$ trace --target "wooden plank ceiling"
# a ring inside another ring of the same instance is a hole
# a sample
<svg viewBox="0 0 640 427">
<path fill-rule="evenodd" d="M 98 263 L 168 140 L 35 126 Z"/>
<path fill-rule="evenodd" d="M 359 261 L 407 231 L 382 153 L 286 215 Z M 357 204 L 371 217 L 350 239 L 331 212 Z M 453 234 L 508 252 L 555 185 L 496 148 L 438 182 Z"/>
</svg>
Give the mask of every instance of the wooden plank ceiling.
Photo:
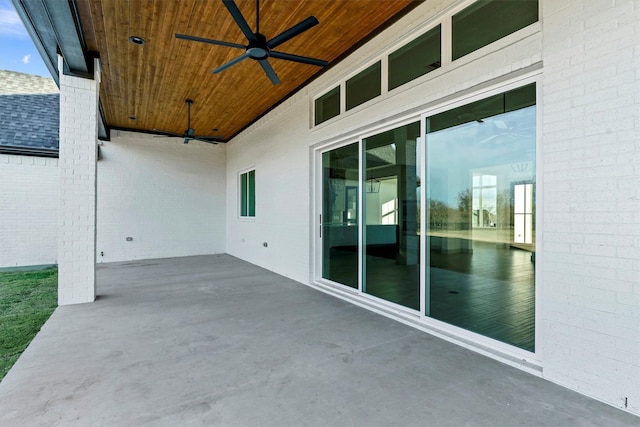
<svg viewBox="0 0 640 427">
<path fill-rule="evenodd" d="M 178 33 L 246 45 L 247 41 L 221 0 L 76 0 L 88 49 L 99 53 L 102 63 L 101 101 L 108 127 L 152 132 L 156 128 L 181 134 L 186 130 L 186 99 L 192 99 L 191 124 L 198 135 L 219 135 L 227 141 L 324 68 L 271 58 L 270 62 L 282 83 L 274 86 L 256 61 L 247 59 L 218 74 L 210 71 L 245 52 L 239 49 L 178 39 L 173 34 Z M 327 60 L 330 67 L 335 60 L 393 18 L 407 12 L 415 3 L 410 0 L 260 0 L 260 32 L 269 39 L 312 15 L 318 19 L 320 24 L 279 46 L 278 51 Z M 252 0 L 236 0 L 237 6 L 254 32 L 256 23 L 256 2 Z M 145 45 L 136 45 L 128 41 L 129 36 L 143 37 Z"/>
</svg>

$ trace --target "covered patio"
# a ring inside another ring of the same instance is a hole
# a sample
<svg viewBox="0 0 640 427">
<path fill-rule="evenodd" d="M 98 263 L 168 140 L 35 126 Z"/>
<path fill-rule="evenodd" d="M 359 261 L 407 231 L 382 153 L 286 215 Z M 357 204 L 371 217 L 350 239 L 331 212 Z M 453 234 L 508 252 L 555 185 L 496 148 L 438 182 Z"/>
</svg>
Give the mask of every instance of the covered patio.
<svg viewBox="0 0 640 427">
<path fill-rule="evenodd" d="M 621 426 L 640 425 L 637 417 L 427 334 L 228 255 L 212 255 L 103 264 L 97 268 L 97 302 L 59 307 L 0 385 L 0 424 L 4 426 L 133 425 L 309 426 L 474 425 L 546 425 Z"/>
</svg>

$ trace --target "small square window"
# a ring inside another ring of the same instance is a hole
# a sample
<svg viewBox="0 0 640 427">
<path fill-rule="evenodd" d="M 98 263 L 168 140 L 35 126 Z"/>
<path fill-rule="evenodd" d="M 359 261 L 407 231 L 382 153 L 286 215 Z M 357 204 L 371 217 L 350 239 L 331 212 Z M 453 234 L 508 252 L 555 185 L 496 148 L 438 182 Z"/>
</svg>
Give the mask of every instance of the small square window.
<svg viewBox="0 0 640 427">
<path fill-rule="evenodd" d="M 377 62 L 353 77 L 346 81 L 346 110 L 349 110 L 363 103 L 380 95 L 381 93 L 381 61 Z"/>
<path fill-rule="evenodd" d="M 317 125 L 322 123 L 340 114 L 340 86 L 338 86 L 315 100 L 315 119 L 314 124 Z"/>
</svg>

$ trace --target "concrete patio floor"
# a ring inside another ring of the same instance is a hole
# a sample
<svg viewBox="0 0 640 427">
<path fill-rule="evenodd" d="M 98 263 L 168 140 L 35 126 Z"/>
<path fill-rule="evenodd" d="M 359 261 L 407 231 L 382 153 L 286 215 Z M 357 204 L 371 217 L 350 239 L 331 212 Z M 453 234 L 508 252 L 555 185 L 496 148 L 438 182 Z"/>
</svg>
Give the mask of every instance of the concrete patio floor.
<svg viewBox="0 0 640 427">
<path fill-rule="evenodd" d="M 99 265 L 97 274 L 99 299 L 92 304 L 59 307 L 0 385 L 0 426 L 191 426 L 521 426 L 640 426 L 639 418 L 556 385 L 312 289 L 227 255 L 214 255 Z"/>
</svg>

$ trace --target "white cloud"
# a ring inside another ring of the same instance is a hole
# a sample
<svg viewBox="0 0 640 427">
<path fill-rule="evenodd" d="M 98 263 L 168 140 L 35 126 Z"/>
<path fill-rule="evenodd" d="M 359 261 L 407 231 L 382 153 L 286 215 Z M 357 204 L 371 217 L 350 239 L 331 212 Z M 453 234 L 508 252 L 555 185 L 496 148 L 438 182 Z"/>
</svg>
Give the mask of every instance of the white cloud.
<svg viewBox="0 0 640 427">
<path fill-rule="evenodd" d="M 29 54 L 25 55 L 22 59 L 22 61 L 24 64 L 28 64 L 30 61 L 31 54 Z"/>
<path fill-rule="evenodd" d="M 0 35 L 18 37 L 29 37 L 24 27 L 22 22 L 10 3 L 2 1 L 0 4 Z"/>
</svg>

